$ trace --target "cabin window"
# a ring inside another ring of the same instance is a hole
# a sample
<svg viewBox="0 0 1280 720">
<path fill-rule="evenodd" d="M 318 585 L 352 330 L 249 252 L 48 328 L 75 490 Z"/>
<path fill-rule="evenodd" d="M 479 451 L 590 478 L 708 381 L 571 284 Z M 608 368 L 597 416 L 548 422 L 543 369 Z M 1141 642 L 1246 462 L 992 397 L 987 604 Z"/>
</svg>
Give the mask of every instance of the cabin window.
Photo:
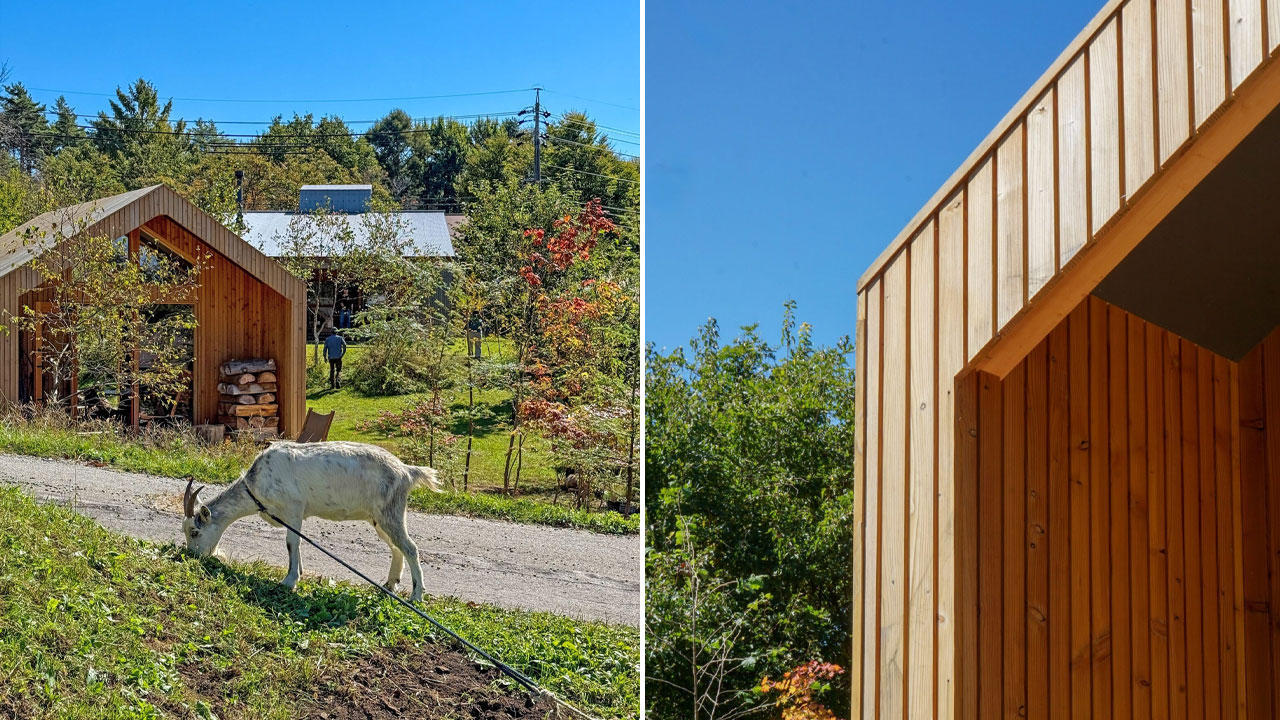
<svg viewBox="0 0 1280 720">
<path fill-rule="evenodd" d="M 175 270 L 187 270 L 191 268 L 191 264 L 148 234 L 142 233 L 140 237 L 139 250 L 139 263 L 145 280 L 149 282 L 159 282 L 172 279 Z"/>
</svg>

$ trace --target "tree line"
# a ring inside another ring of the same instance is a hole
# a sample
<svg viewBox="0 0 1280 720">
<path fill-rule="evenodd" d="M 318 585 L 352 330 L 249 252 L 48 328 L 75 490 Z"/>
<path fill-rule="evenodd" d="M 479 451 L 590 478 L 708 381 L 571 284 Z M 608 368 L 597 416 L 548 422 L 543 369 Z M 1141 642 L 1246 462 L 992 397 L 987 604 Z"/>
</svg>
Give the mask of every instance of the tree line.
<svg viewBox="0 0 1280 720">
<path fill-rule="evenodd" d="M 287 210 L 295 208 L 301 184 L 371 184 L 378 199 L 404 209 L 441 209 L 461 212 L 480 197 L 483 188 L 533 177 L 532 121 L 513 114 L 460 119 L 445 116 L 415 119 L 402 109 L 393 109 L 365 130 L 355 130 L 338 115 L 273 117 L 267 127 L 247 138 L 234 136 L 209 119 L 186 120 L 176 115 L 172 100 L 165 101 L 153 84 L 141 78 L 117 90 L 107 109 L 92 116 L 80 113 L 61 95 L 51 107 L 34 99 L 21 82 L 8 83 L 0 67 L 0 172 L 8 185 L 34 180 L 49 194 L 45 205 L 71 204 L 163 182 L 223 221 L 232 221 L 236 208 L 235 170 L 244 170 L 244 202 L 249 210 Z M 613 141 L 583 112 L 567 112 L 544 119 L 541 177 L 581 199 L 596 199 L 619 221 L 634 226 L 639 204 L 639 159 L 616 150 Z M 0 217 L 0 230 L 8 230 L 14 220 Z"/>
</svg>

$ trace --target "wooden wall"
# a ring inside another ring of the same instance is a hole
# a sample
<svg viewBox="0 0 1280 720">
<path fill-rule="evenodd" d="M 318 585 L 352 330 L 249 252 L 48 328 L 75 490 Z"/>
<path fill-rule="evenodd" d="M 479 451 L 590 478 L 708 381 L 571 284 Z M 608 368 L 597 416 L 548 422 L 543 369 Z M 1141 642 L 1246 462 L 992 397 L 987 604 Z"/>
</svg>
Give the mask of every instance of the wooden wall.
<svg viewBox="0 0 1280 720">
<path fill-rule="evenodd" d="M 305 288 L 299 280 L 202 211 L 165 186 L 154 186 L 42 216 L 30 224 L 40 227 L 58 225 L 79 230 L 78 220 L 88 224 L 82 231 L 117 237 L 149 223 L 153 232 L 175 245 L 179 251 L 202 245 L 214 254 L 215 263 L 203 276 L 196 316 L 201 326 L 197 339 L 198 366 L 196 412 L 204 420 L 216 415 L 216 377 L 212 381 L 212 393 L 204 387 L 210 384 L 198 374 L 233 356 L 254 354 L 273 355 L 280 367 L 282 432 L 294 437 L 301 428 L 305 413 Z M 0 313 L 6 315 L 18 309 L 20 295 L 39 284 L 39 277 L 24 264 L 30 253 L 14 252 L 5 243 L 21 249 L 20 229 L 1 237 L 9 264 L 0 278 Z M 18 400 L 18 333 L 0 333 L 0 398 L 10 402 Z"/>
<path fill-rule="evenodd" d="M 964 370 L 989 361 L 994 348 L 1019 348 L 995 370 L 1002 376 L 1025 358 L 1120 259 L 1280 101 L 1280 64 L 1271 61 L 1280 46 L 1280 0 L 1112 0 L 1042 76 L 859 280 L 857 341 L 860 408 L 855 500 L 854 706 L 864 718 L 957 717 L 960 686 L 973 687 L 975 669 L 957 653 L 978 641 L 977 613 L 957 602 L 957 594 L 971 592 L 955 539 L 975 510 L 956 485 L 955 466 L 978 449 L 954 421 L 969 399 L 956 394 L 955 378 Z"/>
<path fill-rule="evenodd" d="M 965 572 L 974 575 L 957 601 L 975 610 L 976 643 L 960 647 L 961 663 L 973 666 L 975 685 L 963 685 L 964 717 L 1272 718 L 1280 685 L 1276 680 L 1280 611 L 1280 567 L 1280 497 L 1268 487 L 1280 477 L 1280 330 L 1238 365 L 1093 297 L 1079 307 L 1003 380 L 977 372 L 960 381 L 971 408 L 958 425 L 976 446 L 972 464 L 960 471 L 961 494 L 976 498 L 976 512 L 964 520 L 959 545 Z"/>
<path fill-rule="evenodd" d="M 305 378 L 295 369 L 306 361 L 298 358 L 290 336 L 291 307 L 289 301 L 169 218 L 159 216 L 143 226 L 185 257 L 209 257 L 201 273 L 195 308 L 198 326 L 196 331 L 195 414 L 197 422 L 216 422 L 219 394 L 217 387 L 220 365 L 228 360 L 261 357 L 276 358 L 278 367 L 278 382 L 285 391 L 278 393 L 283 427 L 300 427 L 298 400 L 305 402 Z"/>
</svg>

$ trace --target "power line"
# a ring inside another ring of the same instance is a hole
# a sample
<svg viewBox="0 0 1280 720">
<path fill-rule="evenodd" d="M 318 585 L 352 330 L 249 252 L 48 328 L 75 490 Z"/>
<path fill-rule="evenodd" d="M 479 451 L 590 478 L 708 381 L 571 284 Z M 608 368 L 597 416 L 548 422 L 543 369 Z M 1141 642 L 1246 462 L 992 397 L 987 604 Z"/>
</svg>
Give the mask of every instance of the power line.
<svg viewBox="0 0 1280 720">
<path fill-rule="evenodd" d="M 450 115 L 436 115 L 411 118 L 413 122 L 427 122 L 439 119 L 467 120 L 513 116 L 517 115 L 519 111 L 503 111 L 497 112 Z M 205 122 L 215 125 L 273 125 L 280 119 L 282 125 L 290 124 L 294 121 L 283 121 L 283 115 L 270 120 L 256 121 L 234 120 L 216 120 L 199 117 L 187 122 Z M 329 119 L 335 120 L 348 125 L 367 124 L 375 124 L 387 118 L 383 118 L 372 120 L 348 120 L 335 116 L 323 115 L 317 123 Z M 103 114 L 85 113 L 68 113 L 77 118 L 100 119 Z M 45 114 L 55 116 L 61 115 L 57 110 L 45 110 Z M 304 117 L 294 113 L 294 120 L 300 120 Z M 178 120 L 186 121 L 185 117 Z"/>
<path fill-rule="evenodd" d="M 571 123 L 583 126 L 609 130 L 637 137 L 640 137 L 640 133 L 604 125 L 591 121 L 585 121 L 569 117 L 569 113 L 562 113 L 558 116 L 561 121 L 565 123 Z"/>
<path fill-rule="evenodd" d="M 587 144 L 553 136 L 545 135 L 542 137 L 550 142 L 567 144 L 591 149 L 616 155 L 638 159 L 639 155 L 624 153 L 603 146 Z"/>
<path fill-rule="evenodd" d="M 547 164 L 546 167 L 603 178 L 612 179 L 632 184 L 640 184 L 639 181 L 623 178 L 616 176 L 598 173 L 562 166 Z"/>
<path fill-rule="evenodd" d="M 257 103 L 343 103 L 370 102 L 388 102 L 485 96 L 529 92 L 532 88 L 431 95 L 375 98 L 317 99 L 247 99 L 183 97 L 171 96 L 167 99 L 192 102 Z M 118 93 L 107 93 L 30 87 L 29 90 L 63 94 L 108 97 L 118 97 Z"/>
<path fill-rule="evenodd" d="M 274 139 L 279 138 L 301 138 L 305 139 L 351 137 L 358 138 L 370 135 L 406 135 L 432 132 L 431 128 L 415 128 L 407 130 L 369 130 L 362 132 L 337 133 L 331 132 L 317 132 L 308 134 L 298 133 L 279 133 L 268 131 L 257 133 L 226 133 L 218 132 L 212 135 L 207 135 L 201 130 L 168 130 L 137 128 L 101 127 L 96 125 L 78 124 L 78 128 L 106 133 L 127 133 L 169 135 L 183 135 L 192 137 L 235 138 L 255 139 L 260 138 Z"/>
</svg>

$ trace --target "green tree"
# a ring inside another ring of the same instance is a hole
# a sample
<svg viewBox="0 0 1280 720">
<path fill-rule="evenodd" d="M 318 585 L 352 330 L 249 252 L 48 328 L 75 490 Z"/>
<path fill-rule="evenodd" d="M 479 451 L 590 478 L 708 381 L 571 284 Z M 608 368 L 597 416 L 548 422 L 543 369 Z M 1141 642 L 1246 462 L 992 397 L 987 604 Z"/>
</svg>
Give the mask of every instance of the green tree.
<svg viewBox="0 0 1280 720">
<path fill-rule="evenodd" d="M 20 168 L 29 174 L 34 173 L 45 157 L 55 146 L 45 116 L 46 106 L 33 100 L 21 82 L 4 86 L 4 93 L 0 100 L 0 145 L 17 160 Z"/>
<path fill-rule="evenodd" d="M 690 718 L 692 678 L 716 675 L 712 663 L 728 641 L 736 668 L 720 676 L 720 716 L 761 703 L 754 689 L 763 675 L 778 675 L 803 662 L 818 659 L 848 667 L 850 649 L 854 383 L 850 344 L 845 340 L 830 348 L 814 348 L 807 325 L 796 328 L 789 303 L 779 346 L 769 345 L 749 326 L 731 343 L 722 346 L 714 320 L 690 344 L 690 356 L 682 348 L 665 355 L 649 349 L 646 378 L 646 561 L 647 629 L 648 717 Z M 847 678 L 823 700 L 838 713 L 849 711 Z M 754 618 L 745 628 L 724 623 L 735 615 Z M 701 588 L 716 591 L 694 602 L 694 575 Z"/>
<path fill-rule="evenodd" d="M 153 184 L 164 178 L 180 177 L 196 159 L 193 146 L 186 134 L 186 123 L 182 120 L 171 121 L 172 99 L 161 106 L 155 86 L 140 78 L 126 89 L 116 88 L 116 98 L 110 101 L 111 113 L 101 112 L 93 122 L 95 144 L 115 165 L 122 183 L 130 190 Z"/>
<path fill-rule="evenodd" d="M 377 161 L 385 173 L 391 194 L 399 200 L 417 191 L 409 164 L 413 157 L 409 143 L 414 124 L 408 113 L 397 108 L 373 124 L 365 135 L 365 139 L 372 148 Z"/>
<path fill-rule="evenodd" d="M 69 147 L 77 147 L 86 143 L 88 135 L 80 124 L 76 113 L 63 96 L 58 96 L 55 107 L 56 119 L 50 127 L 50 131 L 53 135 L 52 140 L 52 145 L 56 152 Z"/>
</svg>

